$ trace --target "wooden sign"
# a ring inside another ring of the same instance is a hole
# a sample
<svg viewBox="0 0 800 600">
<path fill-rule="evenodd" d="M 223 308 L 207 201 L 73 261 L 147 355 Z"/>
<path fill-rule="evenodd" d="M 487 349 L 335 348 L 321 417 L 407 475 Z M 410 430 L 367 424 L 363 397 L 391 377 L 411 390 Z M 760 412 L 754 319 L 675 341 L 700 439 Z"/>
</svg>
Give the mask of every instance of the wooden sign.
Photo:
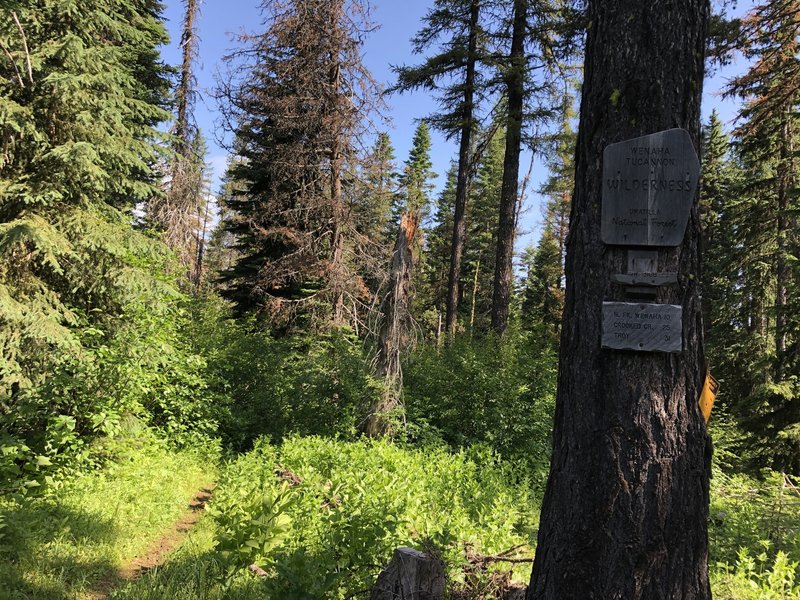
<svg viewBox="0 0 800 600">
<path fill-rule="evenodd" d="M 700 164 L 689 133 L 683 129 L 672 129 L 609 145 L 604 149 L 601 218 L 601 237 L 603 242 L 610 245 L 677 246 L 682 242 L 700 174 Z"/>
<path fill-rule="evenodd" d="M 678 353 L 682 351 L 682 309 L 681 305 L 643 303 L 603 302 L 602 337 L 601 345 L 605 348 L 655 352 Z"/>
</svg>

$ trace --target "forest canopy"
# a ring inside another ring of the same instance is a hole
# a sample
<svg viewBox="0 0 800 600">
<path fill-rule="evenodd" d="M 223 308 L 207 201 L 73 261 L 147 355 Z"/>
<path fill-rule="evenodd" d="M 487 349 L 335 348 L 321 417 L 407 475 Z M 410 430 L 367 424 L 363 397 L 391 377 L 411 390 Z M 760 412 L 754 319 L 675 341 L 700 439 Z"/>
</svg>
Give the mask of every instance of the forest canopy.
<svg viewBox="0 0 800 600">
<path fill-rule="evenodd" d="M 217 8 L 195 0 L 167 1 L 172 24 L 157 0 L 5 0 L 0 3 L 0 559 L 0 587 L 14 598 L 96 597 L 167 598 L 326 598 L 365 597 L 396 548 L 406 545 L 442 560 L 451 598 L 499 598 L 532 582 L 527 598 L 558 598 L 535 574 L 563 551 L 551 540 L 589 532 L 591 556 L 563 550 L 581 585 L 614 579 L 653 522 L 667 548 L 673 507 L 697 501 L 690 554 L 705 598 L 800 598 L 800 266 L 799 262 L 800 1 L 676 2 L 692 27 L 667 28 L 629 56 L 605 29 L 612 20 L 638 15 L 624 36 L 633 49 L 655 24 L 679 17 L 659 6 L 559 0 L 433 0 L 376 77 L 366 45 L 390 24 L 367 0 L 262 0 L 253 4 L 261 18 L 232 39 L 211 86 L 202 67 L 210 43 L 202 33 Z M 658 253 L 659 270 L 676 274 L 667 287 L 630 293 L 602 278 L 628 266 L 627 250 L 600 244 L 600 160 L 607 145 L 676 127 L 685 129 L 701 162 L 701 178 L 681 246 Z M 603 301 L 667 303 L 683 309 L 682 347 L 673 354 L 602 349 L 597 324 Z M 124 567 L 161 536 L 199 487 L 217 485 L 191 539 L 150 574 Z M 423 97 L 408 132 L 391 127 L 393 103 Z M 614 497 L 642 508 L 639 534 L 620 524 Z M 707 373 L 720 383 L 710 420 L 696 406 Z M 717 85 L 715 70 L 738 66 L 716 100 L 699 90 Z M 681 473 L 688 475 L 669 492 L 637 484 Z M 576 460 L 606 477 L 558 473 L 565 463 Z M 129 512 L 153 520 L 133 531 L 116 522 Z M 217 182 L 210 156 L 223 152 L 226 168 Z M 636 566 L 655 582 L 662 560 Z M 724 102 L 737 113 L 730 122 L 719 115 Z M 594 578 L 579 565 L 591 563 L 604 572 Z M 568 514 L 583 516 L 568 536 Z M 634 368 L 637 379 L 612 378 Z M 216 120 L 198 116 L 210 106 Z"/>
</svg>

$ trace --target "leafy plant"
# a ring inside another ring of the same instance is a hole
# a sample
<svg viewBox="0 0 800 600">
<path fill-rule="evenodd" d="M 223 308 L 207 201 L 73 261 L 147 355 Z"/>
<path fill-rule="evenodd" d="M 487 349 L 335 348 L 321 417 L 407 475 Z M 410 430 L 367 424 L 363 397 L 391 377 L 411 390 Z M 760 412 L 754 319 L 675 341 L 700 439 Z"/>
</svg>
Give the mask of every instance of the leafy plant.
<svg viewBox="0 0 800 600">
<path fill-rule="evenodd" d="M 368 588 L 399 545 L 440 547 L 454 577 L 458 577 L 465 560 L 465 545 L 487 554 L 502 551 L 519 544 L 532 545 L 535 535 L 537 504 L 531 495 L 529 482 L 515 474 L 512 466 L 485 447 L 457 453 L 405 449 L 386 441 L 344 442 L 319 438 L 291 436 L 278 449 L 261 440 L 251 452 L 232 462 L 221 479 L 212 509 L 218 525 L 217 548 L 240 567 L 255 561 L 270 574 L 264 581 L 266 597 L 293 598 L 341 597 Z"/>
<path fill-rule="evenodd" d="M 438 436 L 453 448 L 465 447 L 478 443 L 487 443 L 506 458 L 520 458 L 543 477 L 549 463 L 549 447 L 555 387 L 556 362 L 550 346 L 545 339 L 532 333 L 510 330 L 503 339 L 492 336 L 477 338 L 462 335 L 446 348 L 424 345 L 410 358 L 404 372 L 407 414 L 411 427 L 411 441 Z"/>
</svg>

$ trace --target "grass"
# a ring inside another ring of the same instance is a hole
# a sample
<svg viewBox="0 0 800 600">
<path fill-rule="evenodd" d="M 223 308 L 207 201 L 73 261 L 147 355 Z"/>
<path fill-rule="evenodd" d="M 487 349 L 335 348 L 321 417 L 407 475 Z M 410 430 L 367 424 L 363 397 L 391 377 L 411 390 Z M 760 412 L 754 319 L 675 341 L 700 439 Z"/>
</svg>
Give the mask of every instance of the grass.
<svg viewBox="0 0 800 600">
<path fill-rule="evenodd" d="M 491 577 L 469 583 L 461 574 L 465 549 L 491 555 L 523 543 L 529 553 L 534 542 L 539 505 L 529 481 L 518 477 L 514 468 L 481 449 L 458 454 L 406 449 L 384 442 L 346 442 L 298 436 L 277 447 L 262 442 L 224 467 L 209 511 L 165 563 L 133 581 L 121 582 L 111 591 L 110 600 L 261 600 L 265 598 L 300 599 L 361 597 L 396 546 L 433 544 L 443 550 L 453 586 L 486 586 Z M 151 443 L 122 453 L 114 467 L 75 479 L 56 494 L 21 504 L 3 500 L 0 511 L 7 524 L 7 544 L 0 567 L 0 598 L 81 598 L 143 549 L 181 516 L 191 495 L 217 475 L 210 463 L 194 454 L 173 452 Z M 710 569 L 714 598 L 725 600 L 786 600 L 800 598 L 797 563 L 800 559 L 800 508 L 779 474 L 768 474 L 763 480 L 717 473 L 712 481 Z M 256 579 L 246 568 L 252 561 L 266 569 L 270 576 Z M 512 574 L 517 581 L 527 579 L 531 565 L 523 564 Z"/>
<path fill-rule="evenodd" d="M 535 536 L 538 508 L 527 480 L 512 476 L 510 467 L 484 449 L 455 454 L 442 451 L 407 450 L 386 442 L 342 442 L 317 438 L 291 438 L 278 448 L 261 442 L 255 450 L 229 463 L 221 476 L 209 512 L 164 565 L 114 590 L 112 600 L 202 599 L 219 600 L 362 598 L 398 544 L 424 547 L 431 542 L 442 548 L 450 566 L 451 584 L 458 586 L 487 586 L 488 573 L 475 573 L 468 585 L 461 572 L 465 549 L 491 555 L 521 544 L 529 548 Z M 270 577 L 256 579 L 246 568 L 251 562 L 266 568 Z M 517 579 L 526 579 L 531 565 L 517 565 Z M 293 479 L 293 486 L 280 480 Z"/>
<path fill-rule="evenodd" d="M 0 555 L 0 597 L 4 600 L 82 598 L 104 581 L 108 581 L 124 563 L 143 551 L 186 511 L 188 502 L 199 488 L 215 479 L 216 473 L 213 463 L 193 453 L 171 451 L 149 437 L 120 449 L 117 461 L 104 469 L 73 478 L 57 490 L 44 497 L 28 499 L 23 502 L 6 499 L 0 500 L 0 516 L 5 524 L 4 546 Z"/>
</svg>

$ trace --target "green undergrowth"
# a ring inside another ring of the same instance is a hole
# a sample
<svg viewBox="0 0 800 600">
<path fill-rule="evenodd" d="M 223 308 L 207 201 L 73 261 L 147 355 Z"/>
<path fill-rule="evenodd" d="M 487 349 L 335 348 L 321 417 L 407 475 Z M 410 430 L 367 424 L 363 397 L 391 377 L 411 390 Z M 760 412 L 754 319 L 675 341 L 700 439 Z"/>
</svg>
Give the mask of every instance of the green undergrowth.
<svg viewBox="0 0 800 600">
<path fill-rule="evenodd" d="M 70 477 L 59 486 L 38 497 L 2 498 L 0 502 L 0 596 L 3 600 L 81 598 L 114 575 L 119 567 L 143 551 L 185 513 L 189 501 L 199 489 L 216 478 L 214 452 L 174 451 L 144 430 L 136 437 L 120 442 L 114 449 L 115 458 L 101 469 Z"/>
<path fill-rule="evenodd" d="M 254 450 L 229 463 L 219 481 L 209 515 L 164 566 L 117 590 L 113 597 L 118 600 L 196 599 L 220 600 L 365 598 L 378 572 L 390 560 L 393 549 L 403 545 L 440 553 L 448 566 L 449 588 L 461 591 L 459 598 L 494 598 L 493 594 L 479 595 L 498 574 L 481 572 L 464 577 L 467 553 L 493 555 L 521 544 L 520 555 L 532 555 L 539 511 L 539 488 L 520 475 L 520 465 L 500 460 L 485 448 L 460 451 L 408 449 L 383 441 L 342 442 L 312 437 L 291 437 L 278 447 L 261 440 Z M 797 581 L 800 540 L 797 535 L 800 510 L 782 476 L 768 472 L 762 480 L 742 475 L 728 475 L 718 469 L 712 482 L 710 568 L 714 597 L 729 600 L 788 600 L 800 597 Z M 527 582 L 532 565 L 523 562 L 510 574 L 516 581 Z M 246 568 L 254 563 L 266 571 L 268 577 L 256 577 Z"/>
<path fill-rule="evenodd" d="M 712 481 L 709 530 L 710 546 L 710 568 L 714 597 L 720 600 L 784 600 L 800 598 L 800 491 L 791 479 L 780 473 L 765 471 L 759 479 L 742 474 L 730 474 L 717 470 Z"/>
<path fill-rule="evenodd" d="M 498 596 L 478 593 L 505 579 L 527 582 L 531 564 L 494 564 L 491 571 L 470 568 L 469 557 L 498 554 L 515 547 L 514 556 L 531 556 L 535 545 L 541 491 L 520 464 L 500 459 L 496 453 L 482 446 L 456 452 L 442 448 L 415 449 L 385 441 L 343 441 L 294 435 L 276 446 L 261 438 L 252 451 L 234 458 L 223 469 L 207 513 L 167 561 L 134 581 L 119 583 L 108 596 L 113 600 L 189 600 L 336 599 L 364 597 L 395 548 L 403 545 L 438 554 L 446 561 L 450 590 L 459 590 L 459 598 L 493 598 Z M 73 479 L 49 496 L 2 502 L 4 543 L 0 574 L 0 598 L 79 598 L 147 545 L 180 516 L 193 492 L 214 478 L 213 460 L 190 453 L 173 451 L 151 440 L 137 448 L 129 444 L 105 470 Z M 792 481 L 772 472 L 758 478 L 716 470 L 712 485 L 710 524 L 710 569 L 714 598 L 726 600 L 785 600 L 799 598 L 800 502 Z M 247 568 L 254 563 L 267 574 L 258 578 Z"/>
<path fill-rule="evenodd" d="M 465 583 L 463 573 L 467 554 L 493 555 L 521 545 L 520 553 L 530 555 L 537 528 L 538 506 L 529 481 L 518 476 L 518 470 L 485 448 L 453 453 L 442 450 L 408 450 L 385 441 L 342 442 L 314 437 L 289 437 L 279 448 L 260 440 L 253 451 L 232 462 L 220 478 L 207 518 L 165 566 L 117 591 L 114 598 L 138 599 L 175 598 L 265 598 L 298 599 L 363 597 L 399 545 L 440 553 L 448 566 L 451 587 L 477 586 L 491 574 L 477 572 Z M 516 567 L 515 579 L 526 580 L 531 566 L 524 563 Z M 254 563 L 266 571 L 267 577 L 255 578 L 246 567 Z M 497 568 L 510 572 L 512 565 L 502 565 Z"/>
</svg>

